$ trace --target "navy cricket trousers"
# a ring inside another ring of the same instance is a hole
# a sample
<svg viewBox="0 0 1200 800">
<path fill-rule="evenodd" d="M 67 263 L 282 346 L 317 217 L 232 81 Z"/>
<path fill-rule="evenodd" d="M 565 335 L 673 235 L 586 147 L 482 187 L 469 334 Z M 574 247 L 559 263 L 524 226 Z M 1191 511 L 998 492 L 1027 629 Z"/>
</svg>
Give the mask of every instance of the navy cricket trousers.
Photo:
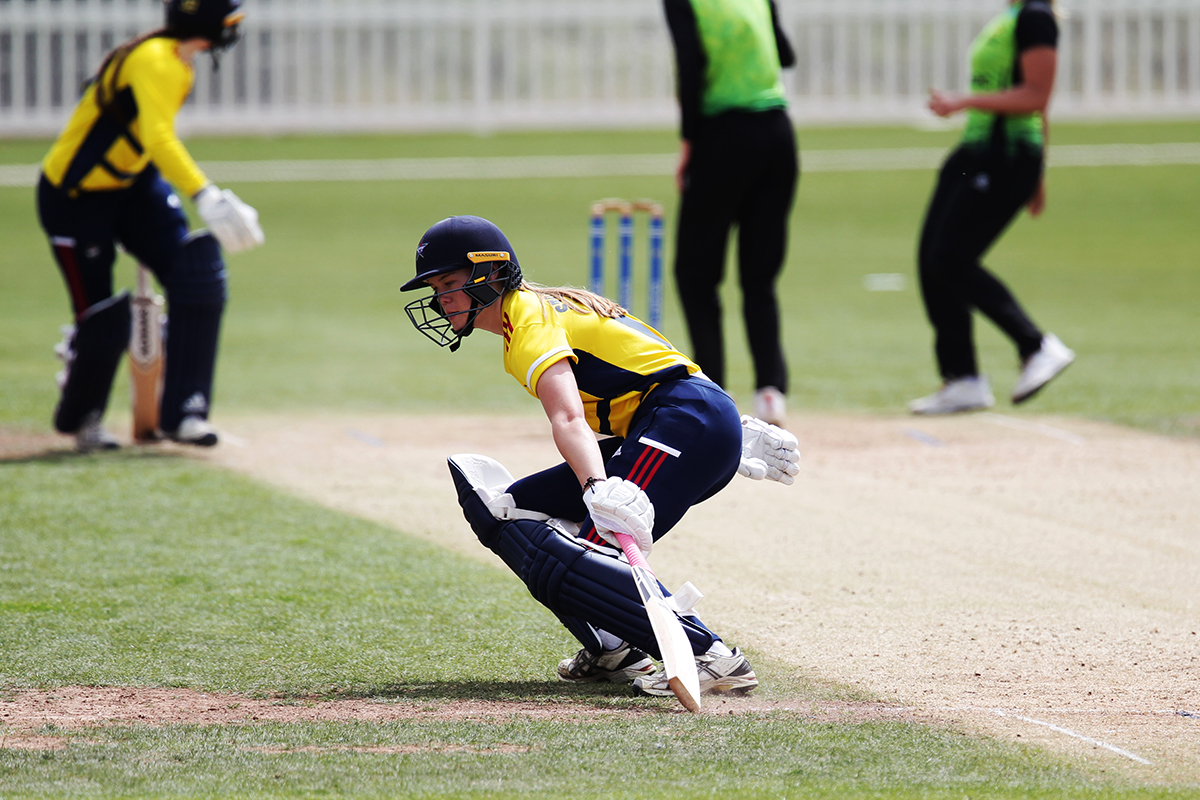
<svg viewBox="0 0 1200 800">
<path fill-rule="evenodd" d="M 128 189 L 100 192 L 83 192 L 71 198 L 42 177 L 38 185 L 37 200 L 39 219 L 50 241 L 55 259 L 63 275 L 76 318 L 91 306 L 113 295 L 113 271 L 117 243 L 154 273 L 162 285 L 169 285 L 170 268 L 182 242 L 188 234 L 188 224 L 180 199 L 151 164 Z"/>
<path fill-rule="evenodd" d="M 600 444 L 609 477 L 617 476 L 632 481 L 644 490 L 656 509 L 653 537 L 656 541 L 679 522 L 688 509 L 724 488 L 736 473 L 740 461 L 742 437 L 740 415 L 732 399 L 718 385 L 703 378 L 693 377 L 659 385 L 648 394 L 635 415 L 626 437 L 601 440 Z M 581 523 L 580 536 L 597 543 L 604 543 L 595 532 L 582 497 L 579 481 L 566 462 L 514 482 L 508 489 L 518 507 Z"/>
</svg>

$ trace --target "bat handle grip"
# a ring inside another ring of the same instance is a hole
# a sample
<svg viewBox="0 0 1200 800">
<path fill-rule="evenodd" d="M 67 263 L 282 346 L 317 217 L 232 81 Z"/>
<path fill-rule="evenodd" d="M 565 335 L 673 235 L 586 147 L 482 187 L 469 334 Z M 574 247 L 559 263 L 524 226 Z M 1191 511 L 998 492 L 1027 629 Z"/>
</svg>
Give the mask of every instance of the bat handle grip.
<svg viewBox="0 0 1200 800">
<path fill-rule="evenodd" d="M 634 539 L 630 534 L 614 531 L 614 535 L 621 546 L 629 562 L 633 566 L 640 567 L 653 574 L 653 571 L 642 554 Z"/>
</svg>

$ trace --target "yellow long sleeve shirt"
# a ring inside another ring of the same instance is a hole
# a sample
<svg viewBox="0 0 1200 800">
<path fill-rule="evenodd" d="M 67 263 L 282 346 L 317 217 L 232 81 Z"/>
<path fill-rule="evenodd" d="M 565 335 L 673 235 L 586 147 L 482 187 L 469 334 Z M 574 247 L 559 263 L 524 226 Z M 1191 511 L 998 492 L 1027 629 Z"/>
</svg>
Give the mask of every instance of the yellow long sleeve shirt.
<svg viewBox="0 0 1200 800">
<path fill-rule="evenodd" d="M 177 190 L 192 196 L 209 182 L 175 134 L 174 119 L 194 85 L 194 69 L 178 56 L 176 39 L 156 36 L 137 45 L 122 62 L 115 58 L 106 68 L 104 74 L 87 88 L 66 126 L 43 161 L 42 171 L 50 183 L 71 193 L 109 191 L 128 187 L 151 162 Z M 113 70 L 118 70 L 114 104 L 127 124 L 102 112 L 97 101 L 97 86 L 111 86 Z"/>
</svg>

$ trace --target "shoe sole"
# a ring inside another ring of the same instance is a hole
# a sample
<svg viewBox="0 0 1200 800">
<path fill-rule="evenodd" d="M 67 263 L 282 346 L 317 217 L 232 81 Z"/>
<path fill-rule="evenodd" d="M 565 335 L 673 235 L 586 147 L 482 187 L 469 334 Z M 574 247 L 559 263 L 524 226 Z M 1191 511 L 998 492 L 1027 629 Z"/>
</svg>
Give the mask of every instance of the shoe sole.
<svg viewBox="0 0 1200 800">
<path fill-rule="evenodd" d="M 1060 375 L 1075 361 L 1073 357 L 1064 364 L 1044 381 L 1024 394 L 1012 396 L 1012 404 L 1018 405 L 1027 401 L 1032 398 L 1053 380 Z"/>
<path fill-rule="evenodd" d="M 701 688 L 701 695 L 735 694 L 744 695 L 758 687 L 759 683 L 755 674 L 752 672 L 748 674 L 727 676 L 713 681 Z M 674 696 L 673 692 L 665 682 L 660 688 L 648 689 L 635 685 L 635 690 L 640 693 L 651 696 Z"/>
<path fill-rule="evenodd" d="M 603 675 L 580 677 L 574 677 L 559 671 L 557 673 L 558 679 L 563 682 L 572 683 L 592 683 L 607 682 L 621 684 L 632 683 L 636 678 L 651 674 L 657 670 L 651 663 L 644 667 L 636 669 L 630 668 L 615 672 L 610 672 Z"/>
<path fill-rule="evenodd" d="M 959 406 L 947 409 L 929 410 L 924 410 L 910 409 L 912 414 L 920 416 L 932 416 L 945 415 L 985 410 L 993 407 L 994 404 L 986 404 Z"/>
<path fill-rule="evenodd" d="M 216 445 L 219 439 L 216 433 L 210 433 L 195 439 L 173 439 L 176 443 L 195 446 L 206 447 L 210 447 Z"/>
<path fill-rule="evenodd" d="M 702 688 L 701 695 L 745 695 L 757 688 L 759 684 L 756 680 L 753 684 L 740 683 L 735 686 L 711 686 Z M 648 689 L 634 685 L 635 693 L 647 696 L 662 697 L 673 697 L 674 693 L 669 688 L 661 689 Z"/>
</svg>

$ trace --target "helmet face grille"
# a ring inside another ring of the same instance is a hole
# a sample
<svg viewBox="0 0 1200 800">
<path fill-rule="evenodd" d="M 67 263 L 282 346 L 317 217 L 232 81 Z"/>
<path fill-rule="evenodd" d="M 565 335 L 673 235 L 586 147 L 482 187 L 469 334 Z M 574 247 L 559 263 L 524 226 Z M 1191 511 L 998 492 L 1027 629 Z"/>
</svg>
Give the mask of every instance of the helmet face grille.
<svg viewBox="0 0 1200 800">
<path fill-rule="evenodd" d="M 461 339 L 463 335 L 454 331 L 450 319 L 443 314 L 441 307 L 437 300 L 437 294 L 428 297 L 424 297 L 410 302 L 405 306 L 405 311 L 415 328 L 432 341 L 442 347 L 456 345 Z"/>
</svg>

